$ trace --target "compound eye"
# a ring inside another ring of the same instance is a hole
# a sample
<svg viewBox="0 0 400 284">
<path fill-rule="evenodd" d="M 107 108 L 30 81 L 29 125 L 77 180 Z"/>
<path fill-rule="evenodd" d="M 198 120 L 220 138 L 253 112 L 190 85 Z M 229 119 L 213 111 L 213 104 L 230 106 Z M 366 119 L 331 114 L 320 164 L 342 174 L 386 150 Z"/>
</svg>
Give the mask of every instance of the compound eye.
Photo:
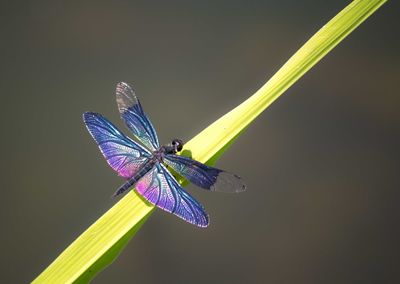
<svg viewBox="0 0 400 284">
<path fill-rule="evenodd" d="M 175 147 L 176 151 L 178 151 L 178 152 L 182 150 L 183 146 L 183 141 L 179 139 L 173 139 L 171 144 Z"/>
<path fill-rule="evenodd" d="M 183 147 L 182 143 L 181 145 L 180 143 L 177 148 L 178 151 L 181 151 Z"/>
</svg>

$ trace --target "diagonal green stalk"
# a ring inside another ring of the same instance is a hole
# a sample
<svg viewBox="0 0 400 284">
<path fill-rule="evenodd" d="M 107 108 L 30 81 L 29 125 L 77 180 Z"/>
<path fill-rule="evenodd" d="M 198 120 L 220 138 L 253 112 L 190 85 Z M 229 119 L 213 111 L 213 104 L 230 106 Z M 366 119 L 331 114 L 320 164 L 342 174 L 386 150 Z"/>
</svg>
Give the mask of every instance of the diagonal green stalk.
<svg viewBox="0 0 400 284">
<path fill-rule="evenodd" d="M 367 18 L 379 8 L 387 0 L 355 0 L 344 9 L 323 27 L 296 52 L 286 63 L 265 85 L 247 100 L 209 126 L 187 143 L 183 153 L 191 156 L 195 159 L 205 163 L 213 163 L 223 152 L 258 115 L 264 110 L 342 40 Z M 136 192 L 131 191 L 92 225 L 79 237 L 45 270 L 35 279 L 32 283 L 87 283 L 99 272 L 114 260 L 155 208 L 146 202 Z"/>
</svg>

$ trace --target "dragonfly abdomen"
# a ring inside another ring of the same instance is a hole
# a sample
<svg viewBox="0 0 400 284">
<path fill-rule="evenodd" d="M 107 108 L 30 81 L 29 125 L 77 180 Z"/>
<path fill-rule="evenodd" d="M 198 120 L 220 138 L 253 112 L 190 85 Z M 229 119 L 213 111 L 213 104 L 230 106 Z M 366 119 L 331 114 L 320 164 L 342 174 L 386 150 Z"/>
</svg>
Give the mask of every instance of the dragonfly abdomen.
<svg viewBox="0 0 400 284">
<path fill-rule="evenodd" d="M 155 163 L 154 159 L 150 159 L 141 167 L 139 168 L 137 172 L 122 185 L 119 187 L 113 195 L 113 197 L 117 196 L 121 194 L 129 189 L 133 186 L 145 175 L 152 169 Z"/>
</svg>

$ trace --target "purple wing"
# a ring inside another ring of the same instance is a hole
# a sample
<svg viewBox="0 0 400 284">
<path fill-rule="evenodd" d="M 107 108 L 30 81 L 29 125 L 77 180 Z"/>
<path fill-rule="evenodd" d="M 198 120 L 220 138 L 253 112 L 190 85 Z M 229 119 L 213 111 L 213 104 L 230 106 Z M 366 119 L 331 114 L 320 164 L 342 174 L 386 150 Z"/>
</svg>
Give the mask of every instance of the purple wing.
<svg viewBox="0 0 400 284">
<path fill-rule="evenodd" d="M 183 219 L 188 222 L 200 227 L 207 227 L 209 223 L 208 215 L 204 210 L 201 204 L 199 203 L 183 189 L 169 171 L 165 167 L 164 165 L 157 163 L 150 172 L 143 177 L 136 185 L 136 191 L 151 203 L 162 209 L 175 215 Z"/>
<path fill-rule="evenodd" d="M 138 140 L 151 150 L 154 151 L 159 148 L 159 141 L 153 126 L 149 120 L 144 112 L 142 107 L 132 88 L 126 83 L 121 82 L 117 84 L 116 91 L 116 99 L 118 107 L 121 117 L 127 126 L 133 133 Z"/>
<path fill-rule="evenodd" d="M 169 154 L 164 157 L 164 163 L 171 167 L 171 168 L 194 184 L 202 188 L 213 191 L 228 192 L 232 193 L 244 191 L 246 186 L 241 178 L 234 174 L 215 168 L 206 165 L 187 157 Z"/>
<path fill-rule="evenodd" d="M 151 155 L 149 151 L 121 133 L 113 124 L 100 114 L 89 112 L 84 112 L 83 117 L 84 121 L 88 130 L 98 145 L 102 153 L 111 167 L 122 177 L 129 178 L 135 174 L 137 170 Z"/>
</svg>

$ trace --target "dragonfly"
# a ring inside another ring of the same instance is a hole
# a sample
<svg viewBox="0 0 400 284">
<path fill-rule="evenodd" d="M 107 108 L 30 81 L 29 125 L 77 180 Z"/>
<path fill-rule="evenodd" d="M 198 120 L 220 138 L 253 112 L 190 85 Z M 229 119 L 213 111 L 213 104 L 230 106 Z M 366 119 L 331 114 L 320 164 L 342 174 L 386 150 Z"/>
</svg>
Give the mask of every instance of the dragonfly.
<svg viewBox="0 0 400 284">
<path fill-rule="evenodd" d="M 187 192 L 183 188 L 168 168 L 170 168 L 198 187 L 211 191 L 232 192 L 240 192 L 245 190 L 246 186 L 242 179 L 237 175 L 206 165 L 188 157 L 176 154 L 182 151 L 184 144 L 181 139 L 173 139 L 169 145 L 160 146 L 157 135 L 153 126 L 144 111 L 139 100 L 134 91 L 127 83 L 121 82 L 116 85 L 116 100 L 121 118 L 133 134 L 139 143 L 124 134 L 106 118 L 99 113 L 91 112 L 84 112 L 83 117 L 85 125 L 108 163 L 118 174 L 126 180 L 116 191 L 113 196 L 117 196 L 133 188 L 146 200 L 157 207 L 175 215 L 190 223 L 199 227 L 207 227 L 209 223 L 209 217 L 202 205 Z"/>
</svg>

